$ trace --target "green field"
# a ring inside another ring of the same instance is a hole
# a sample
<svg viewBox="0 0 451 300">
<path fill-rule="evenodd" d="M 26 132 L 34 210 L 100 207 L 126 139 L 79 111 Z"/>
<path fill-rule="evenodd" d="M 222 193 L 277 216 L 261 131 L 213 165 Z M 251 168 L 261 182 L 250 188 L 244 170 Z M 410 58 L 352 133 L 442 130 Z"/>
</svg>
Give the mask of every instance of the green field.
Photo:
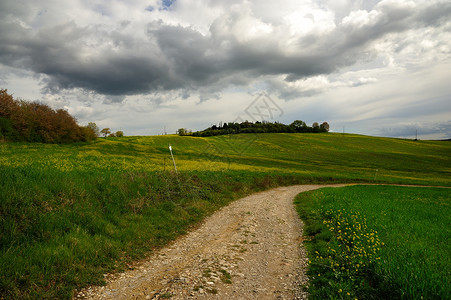
<svg viewBox="0 0 451 300">
<path fill-rule="evenodd" d="M 440 185 L 451 185 L 451 143 L 436 141 L 417 141 L 352 135 L 328 134 L 247 134 L 202 138 L 174 136 L 133 137 L 102 139 L 89 143 L 71 145 L 17 144 L 6 143 L 0 144 L 0 167 L 25 167 L 36 170 L 55 170 L 63 173 L 74 172 L 96 173 L 101 172 L 122 172 L 139 171 L 150 172 L 168 170 L 173 168 L 167 144 L 172 144 L 179 171 L 239 171 L 294 174 L 307 178 L 325 178 L 349 180 Z"/>
<path fill-rule="evenodd" d="M 451 294 L 451 194 L 450 189 L 434 188 L 380 186 L 353 186 L 339 189 L 324 188 L 320 190 L 298 195 L 296 202 L 299 213 L 306 223 L 305 234 L 309 237 L 306 243 L 310 259 L 310 294 L 312 299 L 336 298 L 361 299 L 375 298 L 380 299 L 448 299 Z"/>
<path fill-rule="evenodd" d="M 204 138 L 168 136 L 108 138 L 86 143 L 66 145 L 0 143 L 0 298 L 70 298 L 74 290 L 92 283 L 102 284 L 103 273 L 125 269 L 128 262 L 138 259 L 183 233 L 191 226 L 218 208 L 243 195 L 279 185 L 319 182 L 364 182 L 417 184 L 451 186 L 451 142 L 416 141 L 329 133 L 325 134 L 247 134 Z M 179 174 L 174 173 L 168 144 L 172 145 Z"/>
</svg>

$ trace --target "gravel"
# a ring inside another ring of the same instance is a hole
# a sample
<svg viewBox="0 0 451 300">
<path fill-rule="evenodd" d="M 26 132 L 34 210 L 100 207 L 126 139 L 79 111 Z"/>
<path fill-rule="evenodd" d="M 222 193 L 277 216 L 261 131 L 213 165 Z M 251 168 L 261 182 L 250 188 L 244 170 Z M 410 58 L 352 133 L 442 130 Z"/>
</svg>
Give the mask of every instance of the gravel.
<svg viewBox="0 0 451 300">
<path fill-rule="evenodd" d="M 90 287 L 78 292 L 73 299 L 307 299 L 306 287 L 308 283 L 306 272 L 308 261 L 302 242 L 302 224 L 294 208 L 293 199 L 298 193 L 323 187 L 326 185 L 300 185 L 288 187 L 281 187 L 242 198 L 221 209 L 205 220 L 199 227 L 153 254 L 144 261 L 137 263 L 132 270 L 118 274 L 105 275 L 107 285 Z"/>
</svg>

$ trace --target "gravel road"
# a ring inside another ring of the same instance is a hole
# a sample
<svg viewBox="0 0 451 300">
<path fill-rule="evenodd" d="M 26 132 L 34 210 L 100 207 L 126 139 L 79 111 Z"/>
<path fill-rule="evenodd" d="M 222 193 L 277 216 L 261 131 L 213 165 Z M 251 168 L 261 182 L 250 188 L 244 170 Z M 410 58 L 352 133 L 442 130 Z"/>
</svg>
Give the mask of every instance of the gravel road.
<svg viewBox="0 0 451 300">
<path fill-rule="evenodd" d="M 137 264 L 133 270 L 107 277 L 107 285 L 102 287 L 93 287 L 80 291 L 74 299 L 258 299 L 306 299 L 307 295 L 299 286 L 307 284 L 306 267 L 308 261 L 302 243 L 302 223 L 294 210 L 293 199 L 298 193 L 323 187 L 326 185 L 297 185 L 299 186 L 282 187 L 259 193 L 240 199 L 221 209 L 205 220 L 199 227 L 162 249 L 156 252 L 144 261 Z M 343 185 L 327 185 L 336 187 Z"/>
</svg>

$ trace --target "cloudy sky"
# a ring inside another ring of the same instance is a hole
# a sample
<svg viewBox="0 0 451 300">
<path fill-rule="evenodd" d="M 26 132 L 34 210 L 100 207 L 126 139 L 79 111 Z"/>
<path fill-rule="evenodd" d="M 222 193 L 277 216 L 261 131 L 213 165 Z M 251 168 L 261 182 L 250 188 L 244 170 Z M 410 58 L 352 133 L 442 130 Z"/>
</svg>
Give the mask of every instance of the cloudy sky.
<svg viewBox="0 0 451 300">
<path fill-rule="evenodd" d="M 5 88 L 17 98 L 46 103 L 55 108 L 65 108 L 83 125 L 92 120 L 100 126 L 124 131 L 126 135 L 149 135 L 174 132 L 182 127 L 198 131 L 218 122 L 260 119 L 288 123 L 298 118 L 308 123 L 328 121 L 333 131 L 383 136 L 413 138 L 417 129 L 420 139 L 451 138 L 451 2 L 447 0 L 407 1 L 397 0 L 308 0 L 304 1 L 286 0 L 275 1 L 241 0 L 39 0 L 0 1 L 0 88 Z"/>
</svg>

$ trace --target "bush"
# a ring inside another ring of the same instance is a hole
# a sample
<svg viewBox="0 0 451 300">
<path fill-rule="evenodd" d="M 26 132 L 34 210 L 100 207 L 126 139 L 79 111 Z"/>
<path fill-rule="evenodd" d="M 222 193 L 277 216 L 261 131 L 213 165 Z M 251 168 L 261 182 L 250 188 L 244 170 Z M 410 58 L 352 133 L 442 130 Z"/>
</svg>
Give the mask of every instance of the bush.
<svg viewBox="0 0 451 300">
<path fill-rule="evenodd" d="M 41 143 L 66 143 L 92 140 L 96 138 L 96 134 L 90 127 L 80 127 L 74 118 L 67 111 L 62 109 L 54 110 L 45 104 L 34 102 L 29 102 L 22 100 L 15 100 L 12 96 L 8 94 L 5 88 L 0 91 L 0 136 L 4 139 L 10 141 L 43 142 Z"/>
</svg>

